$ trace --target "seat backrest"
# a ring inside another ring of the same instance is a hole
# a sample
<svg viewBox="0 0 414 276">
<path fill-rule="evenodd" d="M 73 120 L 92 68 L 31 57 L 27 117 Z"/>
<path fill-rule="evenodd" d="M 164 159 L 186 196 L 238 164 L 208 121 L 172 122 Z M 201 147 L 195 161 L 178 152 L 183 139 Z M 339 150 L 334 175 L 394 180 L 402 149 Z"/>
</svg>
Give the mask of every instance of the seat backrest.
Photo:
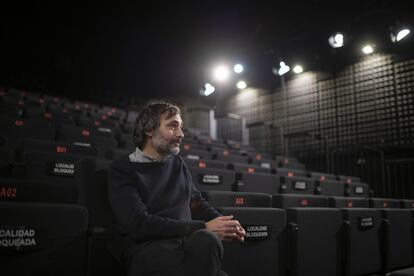
<svg viewBox="0 0 414 276">
<path fill-rule="evenodd" d="M 414 208 L 414 200 L 410 199 L 402 199 L 401 202 L 401 208 L 412 209 Z"/>
<path fill-rule="evenodd" d="M 9 117 L 0 117 L 0 127 L 2 130 L 2 134 L 8 138 L 8 146 L 13 148 L 17 148 L 20 142 L 25 138 L 30 138 L 44 140 L 54 140 L 55 136 L 55 129 L 50 122 L 46 120 L 26 119 L 17 118 Z"/>
<path fill-rule="evenodd" d="M 284 210 L 271 208 L 250 208 L 246 207 L 240 208 L 234 207 L 218 208 L 224 215 L 233 215 L 242 225 L 246 231 L 245 243 L 224 242 L 224 256 L 222 266 L 224 271 L 232 275 L 246 276 L 257 275 L 273 275 L 277 276 L 285 275 L 286 253 L 286 236 L 284 235 L 286 226 L 286 213 Z M 254 254 L 252 250 L 254 247 Z"/>
<path fill-rule="evenodd" d="M 280 192 L 280 179 L 278 176 L 266 173 L 248 173 L 244 172 L 237 174 L 238 182 L 237 189 L 238 191 L 249 192 L 263 193 L 272 194 Z"/>
<path fill-rule="evenodd" d="M 400 200 L 395 199 L 377 198 L 370 198 L 369 200 L 371 209 L 372 208 L 397 208 L 397 209 L 401 208 L 401 205 Z"/>
<path fill-rule="evenodd" d="M 259 193 L 240 192 L 216 191 L 206 191 L 202 194 L 212 207 L 272 207 L 272 198 L 269 194 Z"/>
<path fill-rule="evenodd" d="M 293 169 L 287 168 L 276 168 L 276 174 L 281 175 L 279 176 L 296 177 L 306 177 L 306 179 L 308 174 L 306 171 L 302 170 Z"/>
<path fill-rule="evenodd" d="M 70 154 L 86 156 L 97 157 L 100 151 L 96 148 L 91 146 L 85 146 L 72 144 L 67 142 L 59 141 L 49 141 L 33 139 L 24 139 L 21 146 L 20 150 L 23 152 L 28 151 L 33 151 L 34 149 L 37 151 L 41 151 L 53 153 Z"/>
<path fill-rule="evenodd" d="M 361 182 L 361 179 L 359 177 L 355 176 L 338 175 L 338 180 L 343 181 L 350 184 L 350 183 L 357 182 Z"/>
<path fill-rule="evenodd" d="M 310 171 L 309 173 L 309 177 L 313 178 L 313 179 L 321 181 L 330 180 L 337 180 L 337 176 L 333 174 L 326 173 L 320 172 L 316 172 Z"/>
<path fill-rule="evenodd" d="M 74 185 L 70 183 L 59 183 L 49 180 L 18 179 L 17 179 L 8 177 L 6 178 L 0 178 L 0 201 L 25 202 L 59 203 L 75 204 L 79 204 L 79 197 L 78 188 Z"/>
<path fill-rule="evenodd" d="M 29 151 L 24 154 L 24 161 L 25 167 L 24 174 L 24 178 L 38 180 L 47 180 L 52 181 L 57 184 L 62 183 L 66 183 L 72 185 L 78 189 L 79 193 L 79 203 L 86 206 L 87 202 L 87 191 L 85 187 L 96 180 L 94 178 L 94 173 L 96 170 L 96 160 L 77 155 L 52 153 L 33 151 Z"/>
<path fill-rule="evenodd" d="M 328 198 L 323 196 L 311 195 L 284 194 L 274 194 L 272 197 L 273 207 L 278 208 L 283 208 L 283 209 L 299 207 L 329 207 Z"/>
<path fill-rule="evenodd" d="M 270 159 L 262 158 L 261 156 L 258 160 L 257 157 L 257 156 L 251 159 L 253 164 L 266 168 L 271 169 L 276 169 L 278 166 L 278 161 Z"/>
<path fill-rule="evenodd" d="M 209 168 L 223 169 L 224 171 L 227 167 L 227 164 L 223 162 L 214 160 L 202 160 L 187 158 L 182 158 L 189 167 Z"/>
<path fill-rule="evenodd" d="M 362 208 L 344 208 L 342 209 L 343 218 L 346 223 L 344 225 L 344 234 L 345 255 L 344 259 L 345 263 L 345 275 L 364 275 L 378 273 L 382 272 L 383 266 L 381 236 L 381 226 L 382 218 L 380 209 Z"/>
<path fill-rule="evenodd" d="M 9 177 L 11 174 L 12 165 L 15 160 L 15 153 L 13 149 L 6 147 L 0 147 L 0 177 Z"/>
<path fill-rule="evenodd" d="M 335 208 L 369 208 L 369 199 L 367 198 L 344 197 L 343 197 L 329 197 L 329 206 Z"/>
<path fill-rule="evenodd" d="M 280 189 L 282 193 L 295 194 L 314 194 L 316 193 L 316 189 L 315 182 L 313 179 L 307 177 L 285 176 L 281 176 L 280 179 L 281 187 Z"/>
<path fill-rule="evenodd" d="M 87 238 L 88 217 L 86 209 L 80 206 L 64 204 L 52 204 L 34 203 L 0 202 L 0 215 L 2 222 L 0 226 L 0 264 L 2 268 L 2 274 L 7 275 L 83 275 L 85 267 L 86 258 Z"/>
<path fill-rule="evenodd" d="M 386 258 L 387 271 L 390 271 L 413 266 L 414 262 L 413 245 L 413 234 L 412 230 L 413 224 L 413 214 L 411 210 L 403 209 L 382 209 L 381 212 L 384 219 L 386 219 L 385 235 L 385 247 L 387 259 Z"/>
<path fill-rule="evenodd" d="M 340 235 L 343 222 L 342 218 L 342 214 L 339 209 L 327 208 L 318 208 L 310 207 L 308 208 L 291 208 L 286 210 L 287 214 L 288 230 L 291 238 L 289 243 L 290 253 L 290 275 L 302 276 L 313 275 L 341 275 L 342 267 L 341 242 Z"/>
<path fill-rule="evenodd" d="M 211 168 L 205 167 L 206 168 L 196 167 L 188 167 L 191 174 L 193 182 L 199 190 L 203 191 L 208 190 L 232 191 L 236 180 L 235 177 L 235 173 L 231 171 L 227 170 Z"/>
<path fill-rule="evenodd" d="M 279 162 L 279 166 L 285 168 L 289 169 L 302 170 L 302 171 L 305 170 L 305 165 L 300 163 L 296 161 L 292 161 L 286 158 L 280 161 Z"/>
<path fill-rule="evenodd" d="M 366 183 L 365 183 L 353 181 L 349 183 L 345 183 L 346 187 L 345 195 L 347 196 L 354 197 L 368 197 L 369 195 L 369 185 Z"/>
<path fill-rule="evenodd" d="M 190 148 L 188 149 L 182 148 L 180 151 L 179 155 L 188 159 L 199 160 L 210 160 L 212 155 L 211 153 L 206 150 L 198 149 L 194 149 Z"/>
<path fill-rule="evenodd" d="M 268 173 L 268 174 L 272 173 L 272 170 L 271 169 L 262 167 L 257 165 L 251 164 L 229 163 L 231 164 L 228 164 L 228 169 L 233 170 L 236 172 L 253 173 Z"/>
<path fill-rule="evenodd" d="M 324 180 L 315 180 L 316 188 L 317 193 L 322 195 L 329 196 L 341 197 L 345 196 L 346 192 L 346 184 L 336 180 L 326 179 Z"/>
<path fill-rule="evenodd" d="M 248 164 L 249 162 L 249 157 L 245 156 L 228 154 L 213 154 L 213 160 L 218 160 L 229 163 L 237 163 Z"/>
</svg>

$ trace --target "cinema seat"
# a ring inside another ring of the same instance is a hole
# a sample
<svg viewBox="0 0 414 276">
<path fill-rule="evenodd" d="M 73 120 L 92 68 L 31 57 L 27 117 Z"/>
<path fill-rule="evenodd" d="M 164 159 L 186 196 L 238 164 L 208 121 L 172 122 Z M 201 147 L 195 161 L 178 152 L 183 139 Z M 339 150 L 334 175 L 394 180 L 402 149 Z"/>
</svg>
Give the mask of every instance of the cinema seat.
<svg viewBox="0 0 414 276">
<path fill-rule="evenodd" d="M 128 155 L 134 152 L 134 150 L 132 149 L 129 150 L 125 149 L 113 149 L 115 150 L 111 150 L 109 156 L 108 154 L 109 159 L 114 160 L 116 160 L 126 155 Z"/>
<path fill-rule="evenodd" d="M 228 191 L 232 191 L 235 184 L 236 184 L 235 173 L 231 171 L 227 170 L 219 169 L 204 167 L 189 167 L 189 171 L 190 171 L 193 182 L 200 191 L 213 190 Z"/>
<path fill-rule="evenodd" d="M 256 155 L 252 158 L 251 159 L 253 164 L 260 166 L 264 168 L 271 169 L 276 169 L 278 166 L 278 161 L 271 159 L 265 158 L 260 155 Z"/>
<path fill-rule="evenodd" d="M 210 168 L 221 169 L 226 170 L 226 163 L 220 161 L 212 160 L 201 160 L 189 158 L 183 158 L 184 162 L 190 167 L 206 168 Z"/>
<path fill-rule="evenodd" d="M 279 176 L 290 177 L 299 177 L 308 178 L 308 174 L 306 171 L 302 170 L 293 169 L 285 168 L 276 168 L 276 174 L 281 175 Z"/>
<path fill-rule="evenodd" d="M 191 140 L 188 139 L 184 141 L 183 139 L 182 144 L 181 146 L 182 150 L 207 150 L 205 145 L 202 145 L 198 143 L 199 142 L 195 140 Z"/>
<path fill-rule="evenodd" d="M 11 149 L 6 147 L 0 147 L 0 177 L 8 177 L 11 175 L 12 165 L 15 160 L 15 154 L 14 150 Z"/>
<path fill-rule="evenodd" d="M 305 170 L 305 165 L 302 164 L 296 161 L 293 161 L 287 158 L 285 158 L 280 161 L 279 162 L 279 167 L 281 167 L 289 169 L 302 170 L 302 171 Z"/>
<path fill-rule="evenodd" d="M 25 202 L 57 203 L 75 204 L 79 204 L 79 197 L 78 188 L 74 185 L 70 183 L 58 183 L 48 180 L 18 179 L 9 177 L 5 178 L 0 178 L 0 201 Z"/>
<path fill-rule="evenodd" d="M 388 273 L 392 271 L 409 268 L 414 266 L 413 227 L 413 214 L 411 210 L 403 209 L 382 209 L 381 213 L 384 220 L 385 228 L 384 238 L 386 257 L 385 262 L 386 272 Z M 398 272 L 402 274 L 402 271 Z"/>
<path fill-rule="evenodd" d="M 224 242 L 224 255 L 222 267 L 229 275 L 247 276 L 256 275 L 268 275 L 277 276 L 285 275 L 286 255 L 286 237 L 284 231 L 286 227 L 286 211 L 279 209 L 267 208 L 229 207 L 227 208 L 217 208 L 225 215 L 234 215 L 234 219 L 237 219 L 246 230 L 246 237 L 245 241 L 240 243 L 234 242 Z"/>
<path fill-rule="evenodd" d="M 315 181 L 311 179 L 306 177 L 288 176 L 281 176 L 280 179 L 280 192 L 282 193 L 293 194 L 314 194 L 318 191 L 316 191 Z"/>
<path fill-rule="evenodd" d="M 227 165 L 228 169 L 233 170 L 236 172 L 245 173 L 265 173 L 270 174 L 272 173 L 271 169 L 262 167 L 257 165 L 251 164 L 231 163 Z"/>
<path fill-rule="evenodd" d="M 316 180 L 322 181 L 327 180 L 337 180 L 337 176 L 336 175 L 322 172 L 316 172 L 310 171 L 308 175 L 310 177 Z"/>
<path fill-rule="evenodd" d="M 182 148 L 180 151 L 179 155 L 183 157 L 188 159 L 199 160 L 207 160 L 211 159 L 211 156 L 212 154 L 206 150 L 198 149 L 193 149 L 189 148 L 189 149 Z"/>
<path fill-rule="evenodd" d="M 342 211 L 344 223 L 344 237 L 343 241 L 344 247 L 344 275 L 350 276 L 357 275 L 361 275 L 382 274 L 384 261 L 381 240 L 381 225 L 382 221 L 381 210 L 368 208 L 343 208 Z"/>
<path fill-rule="evenodd" d="M 0 135 L 0 147 L 2 147 L 7 146 L 8 142 L 8 138 L 6 136 L 2 135 Z"/>
<path fill-rule="evenodd" d="M 360 183 L 361 181 L 362 180 L 358 177 L 354 176 L 338 175 L 337 178 L 339 180 L 345 182 L 349 184 L 355 182 Z"/>
<path fill-rule="evenodd" d="M 280 179 L 278 176 L 266 173 L 238 173 L 237 176 L 238 181 L 236 187 L 238 192 L 248 192 L 263 193 L 272 194 L 280 192 Z"/>
<path fill-rule="evenodd" d="M 79 205 L 88 206 L 88 186 L 96 180 L 94 176 L 96 169 L 96 160 L 77 155 L 52 153 L 33 151 L 28 151 L 24 153 L 24 164 L 23 171 L 19 171 L 18 177 L 35 180 L 45 180 L 50 181 L 58 185 L 62 183 L 67 183 L 67 185 L 72 185 L 78 189 L 79 193 Z"/>
<path fill-rule="evenodd" d="M 401 208 L 400 201 L 401 200 L 394 199 L 376 198 L 370 198 L 369 200 L 371 209 L 372 208 L 397 208 L 397 209 Z"/>
<path fill-rule="evenodd" d="M 299 207 L 329 207 L 328 198 L 323 196 L 311 195 L 284 194 L 274 194 L 272 197 L 273 207 L 276 208 L 283 208 L 283 209 Z"/>
<path fill-rule="evenodd" d="M 85 274 L 85 267 L 86 255 L 88 218 L 87 211 L 84 207 L 74 205 L 62 204 L 23 203 L 9 202 L 0 202 L 0 215 L 1 219 L 0 232 L 0 258 L 1 274 L 10 276 L 33 275 L 48 275 L 81 276 Z"/>
<path fill-rule="evenodd" d="M 332 196 L 341 197 L 345 196 L 346 192 L 346 184 L 336 180 L 326 179 L 322 180 L 315 180 L 315 186 L 316 184 L 315 190 L 317 195 L 318 194 L 326 196 Z"/>
<path fill-rule="evenodd" d="M 369 199 L 367 198 L 344 197 L 343 197 L 329 197 L 329 206 L 333 208 L 369 208 Z"/>
<path fill-rule="evenodd" d="M 111 252 L 111 243 L 114 232 L 115 221 L 116 221 L 109 203 L 107 193 L 108 172 L 107 169 L 98 169 L 94 174 L 95 181 L 88 186 L 88 190 L 89 194 L 88 199 L 88 210 L 91 217 L 89 220 L 88 250 L 87 267 L 87 276 L 118 275 L 123 275 L 123 269 L 120 263 Z"/>
<path fill-rule="evenodd" d="M 414 200 L 410 199 L 412 200 L 408 199 L 402 199 L 401 202 L 401 208 L 412 209 L 414 208 Z"/>
<path fill-rule="evenodd" d="M 225 154 L 213 154 L 212 159 L 222 161 L 228 163 L 240 163 L 245 164 L 249 163 L 249 157 L 238 155 L 233 155 L 229 153 Z"/>
<path fill-rule="evenodd" d="M 236 149 L 226 148 L 221 147 L 209 146 L 208 149 L 212 154 L 223 155 L 229 155 L 242 156 L 242 154 L 240 151 L 240 149 Z"/>
<path fill-rule="evenodd" d="M 239 192 L 215 191 L 203 191 L 203 197 L 208 201 L 211 206 L 216 207 L 272 207 L 272 197 L 268 194 L 259 193 Z"/>
<path fill-rule="evenodd" d="M 289 241 L 289 275 L 296 276 L 306 276 L 311 275 L 326 276 L 341 275 L 342 267 L 341 256 L 341 230 L 343 222 L 340 209 L 326 208 L 319 208 L 309 207 L 307 208 L 293 208 L 287 209 L 287 217 L 289 236 L 291 237 Z"/>
<path fill-rule="evenodd" d="M 21 140 L 25 138 L 28 138 L 44 140 L 54 140 L 55 136 L 55 129 L 49 121 L 43 120 L 29 119 L 25 119 L 10 117 L 0 117 L 0 127 L 2 130 L 2 134 L 8 138 L 8 146 L 12 148 L 17 148 Z"/>
<path fill-rule="evenodd" d="M 31 151 L 35 150 L 37 151 L 41 151 L 53 153 L 70 154 L 86 156 L 95 157 L 99 156 L 99 151 L 96 147 L 81 145 L 76 145 L 68 142 L 58 141 L 49 141 L 33 139 L 24 139 L 19 149 L 20 152 Z"/>
<path fill-rule="evenodd" d="M 76 127 L 68 126 L 60 126 L 57 130 L 56 140 L 69 142 L 78 144 L 83 145 L 89 145 L 94 146 L 102 150 L 102 156 L 106 156 L 106 151 L 118 148 L 117 147 L 117 140 L 113 137 L 116 137 L 112 129 L 106 128 L 96 128 L 98 129 Z"/>
<path fill-rule="evenodd" d="M 366 183 L 365 183 L 353 181 L 349 183 L 347 181 L 345 184 L 345 194 L 346 196 L 355 197 L 368 197 L 369 195 L 369 185 Z"/>
</svg>

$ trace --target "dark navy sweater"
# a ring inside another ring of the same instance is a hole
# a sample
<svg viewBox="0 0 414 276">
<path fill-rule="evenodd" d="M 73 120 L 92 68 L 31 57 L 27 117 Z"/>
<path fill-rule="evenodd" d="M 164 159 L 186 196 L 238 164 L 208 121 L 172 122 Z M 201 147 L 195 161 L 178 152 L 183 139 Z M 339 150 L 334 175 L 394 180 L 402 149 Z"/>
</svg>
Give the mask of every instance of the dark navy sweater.
<svg viewBox="0 0 414 276">
<path fill-rule="evenodd" d="M 163 162 L 150 162 L 146 163 L 132 162 L 126 156 L 112 163 L 109 173 L 108 196 L 114 215 L 119 223 L 118 230 L 120 235 L 136 242 L 159 239 L 184 237 L 199 229 L 205 228 L 205 222 L 214 218 L 221 214 L 207 203 L 193 184 L 189 171 L 182 159 L 177 156 L 172 156 Z"/>
</svg>

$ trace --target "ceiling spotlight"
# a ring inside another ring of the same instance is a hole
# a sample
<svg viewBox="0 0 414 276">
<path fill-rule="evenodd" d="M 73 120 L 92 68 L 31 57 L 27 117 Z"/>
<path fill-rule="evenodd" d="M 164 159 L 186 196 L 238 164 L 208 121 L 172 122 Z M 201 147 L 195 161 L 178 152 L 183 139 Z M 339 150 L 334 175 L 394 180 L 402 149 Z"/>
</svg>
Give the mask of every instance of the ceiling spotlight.
<svg viewBox="0 0 414 276">
<path fill-rule="evenodd" d="M 397 32 L 396 33 L 392 32 L 391 35 L 391 39 L 393 43 L 398 42 L 405 38 L 410 33 L 410 29 L 405 28 L 405 29 L 400 30 Z"/>
<path fill-rule="evenodd" d="M 329 37 L 328 41 L 331 46 L 331 47 L 335 48 L 339 48 L 343 46 L 344 44 L 344 35 L 341 33 L 336 33 Z"/>
<path fill-rule="evenodd" d="M 242 65 L 241 64 L 238 64 L 234 65 L 233 69 L 235 73 L 242 73 L 244 69 Z"/>
<path fill-rule="evenodd" d="M 373 46 L 368 44 L 369 45 L 365 45 L 362 49 L 362 51 L 363 53 L 368 55 L 369 54 L 373 53 L 374 51 L 374 50 Z"/>
<path fill-rule="evenodd" d="M 288 71 L 289 73 L 290 67 L 283 62 L 280 62 L 280 69 L 278 71 L 279 76 L 281 76 L 287 73 Z"/>
<path fill-rule="evenodd" d="M 215 92 L 215 87 L 208 83 L 206 83 L 205 86 L 204 96 L 208 96 L 213 93 Z"/>
<path fill-rule="evenodd" d="M 293 72 L 296 74 L 299 74 L 303 72 L 303 67 L 301 65 L 297 65 L 293 68 Z"/>
<path fill-rule="evenodd" d="M 218 66 L 214 71 L 213 75 L 215 80 L 222 81 L 227 80 L 230 74 L 230 73 L 229 69 L 225 66 Z"/>
<path fill-rule="evenodd" d="M 237 82 L 237 88 L 240 89 L 244 89 L 248 86 L 247 85 L 245 81 L 241 81 Z"/>
</svg>

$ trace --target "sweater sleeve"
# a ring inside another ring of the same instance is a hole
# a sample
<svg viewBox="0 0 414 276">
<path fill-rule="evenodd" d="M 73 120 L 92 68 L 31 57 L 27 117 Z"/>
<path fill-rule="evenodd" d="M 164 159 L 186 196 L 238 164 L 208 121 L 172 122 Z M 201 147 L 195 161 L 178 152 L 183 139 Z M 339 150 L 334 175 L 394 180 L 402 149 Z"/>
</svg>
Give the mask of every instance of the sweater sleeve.
<svg viewBox="0 0 414 276">
<path fill-rule="evenodd" d="M 182 161 L 184 168 L 186 174 L 190 184 L 191 188 L 191 207 L 192 217 L 195 219 L 201 219 L 207 222 L 208 221 L 222 215 L 219 211 L 214 208 L 205 200 L 201 194 L 201 192 L 197 189 L 192 180 L 191 174 L 190 174 L 189 170 L 184 161 Z"/>
<path fill-rule="evenodd" d="M 115 162 L 111 167 L 109 171 L 108 198 L 114 214 L 118 221 L 131 237 L 138 241 L 142 241 L 155 239 L 176 238 L 190 235 L 194 231 L 205 227 L 205 222 L 193 220 L 191 221 L 183 221 L 171 219 L 149 214 L 145 205 L 142 201 L 137 189 L 137 185 L 132 177 L 132 171 L 128 170 L 128 166 L 124 166 L 119 162 Z"/>
</svg>

